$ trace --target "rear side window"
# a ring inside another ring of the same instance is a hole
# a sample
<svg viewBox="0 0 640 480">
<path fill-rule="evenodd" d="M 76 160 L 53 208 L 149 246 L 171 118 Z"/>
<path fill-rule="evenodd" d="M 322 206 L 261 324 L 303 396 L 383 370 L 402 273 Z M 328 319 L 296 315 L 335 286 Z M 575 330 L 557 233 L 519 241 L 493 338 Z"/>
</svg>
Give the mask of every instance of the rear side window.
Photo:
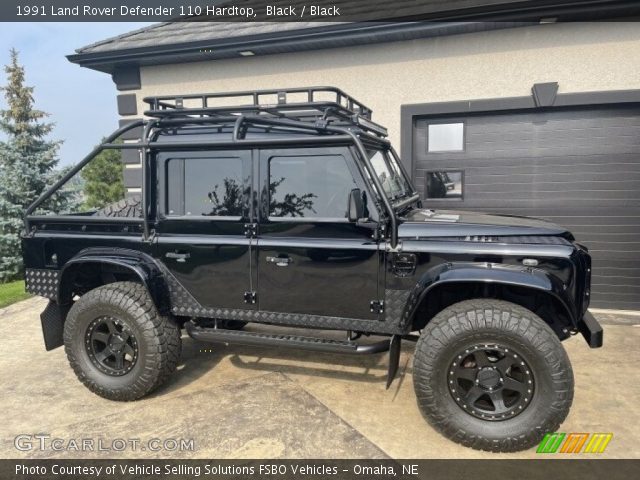
<svg viewBox="0 0 640 480">
<path fill-rule="evenodd" d="M 280 156 L 271 158 L 269 164 L 269 216 L 276 218 L 310 218 L 341 219 L 346 218 L 349 192 L 357 187 L 343 155 L 320 155 L 318 156 Z"/>
<path fill-rule="evenodd" d="M 167 184 L 167 198 L 166 213 L 171 216 L 191 216 L 195 217 L 210 216 L 239 217 L 243 215 L 244 200 L 246 187 L 243 178 L 243 163 L 240 157 L 228 157 L 202 158 L 173 158 L 168 160 L 166 164 Z"/>
</svg>

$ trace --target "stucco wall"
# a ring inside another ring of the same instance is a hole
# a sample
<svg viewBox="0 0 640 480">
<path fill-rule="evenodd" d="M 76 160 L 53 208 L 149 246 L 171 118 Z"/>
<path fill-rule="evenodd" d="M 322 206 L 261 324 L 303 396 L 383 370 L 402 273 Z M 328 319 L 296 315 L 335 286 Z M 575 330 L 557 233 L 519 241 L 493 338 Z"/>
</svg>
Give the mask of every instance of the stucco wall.
<svg viewBox="0 0 640 480">
<path fill-rule="evenodd" d="M 559 93 L 640 88 L 640 26 L 636 23 L 609 23 L 583 24 L 554 24 L 428 39 L 299 53 L 249 57 L 216 61 L 147 67 L 141 69 L 141 89 L 138 93 L 139 111 L 143 111 L 142 97 L 150 95 L 209 92 L 316 85 L 336 85 L 373 108 L 374 120 L 388 127 L 393 144 L 398 145 L 400 136 L 400 108 L 401 104 L 529 95 L 531 87 L 536 82 L 558 81 L 560 86 Z"/>
</svg>

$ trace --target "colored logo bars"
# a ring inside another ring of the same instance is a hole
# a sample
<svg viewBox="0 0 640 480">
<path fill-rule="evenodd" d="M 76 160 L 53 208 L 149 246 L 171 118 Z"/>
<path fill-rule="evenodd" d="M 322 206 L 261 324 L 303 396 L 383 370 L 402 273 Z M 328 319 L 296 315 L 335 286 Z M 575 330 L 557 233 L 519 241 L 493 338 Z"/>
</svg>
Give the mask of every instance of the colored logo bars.
<svg viewBox="0 0 640 480">
<path fill-rule="evenodd" d="M 568 454 L 589 453 L 603 453 L 613 436 L 612 433 L 551 433 L 547 433 L 542 440 L 537 449 L 536 453 L 564 453 Z"/>
</svg>

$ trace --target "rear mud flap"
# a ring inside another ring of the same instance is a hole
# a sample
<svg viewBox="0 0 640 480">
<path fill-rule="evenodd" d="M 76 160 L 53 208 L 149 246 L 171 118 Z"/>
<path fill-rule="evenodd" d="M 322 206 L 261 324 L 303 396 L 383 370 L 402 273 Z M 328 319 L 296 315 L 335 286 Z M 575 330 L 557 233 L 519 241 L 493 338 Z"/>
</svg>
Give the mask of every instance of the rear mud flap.
<svg viewBox="0 0 640 480">
<path fill-rule="evenodd" d="M 46 350 L 49 351 L 63 345 L 63 332 L 64 322 L 70 306 L 61 306 L 50 300 L 47 306 L 40 316 L 45 346 Z"/>
<path fill-rule="evenodd" d="M 386 389 L 388 389 L 396 376 L 398 369 L 400 356 L 401 346 L 401 337 L 398 335 L 393 335 L 391 339 L 389 353 L 389 362 L 387 376 Z"/>
</svg>

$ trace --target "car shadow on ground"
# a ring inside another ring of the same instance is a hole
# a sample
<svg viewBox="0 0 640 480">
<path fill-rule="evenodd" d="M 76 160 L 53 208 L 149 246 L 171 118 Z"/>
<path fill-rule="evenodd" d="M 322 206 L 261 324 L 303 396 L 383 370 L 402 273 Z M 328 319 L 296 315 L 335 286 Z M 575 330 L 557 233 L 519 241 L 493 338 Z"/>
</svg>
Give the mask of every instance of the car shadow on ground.
<svg viewBox="0 0 640 480">
<path fill-rule="evenodd" d="M 233 374 L 234 369 L 264 373 L 278 372 L 290 376 L 322 377 L 328 379 L 380 384 L 383 389 L 386 383 L 389 353 L 367 354 L 360 355 L 313 352 L 284 348 L 235 345 L 221 345 L 197 341 L 185 335 L 182 339 L 182 356 L 176 373 L 172 375 L 165 385 L 151 396 L 161 396 L 169 394 L 197 381 L 226 362 L 230 363 L 220 375 L 228 375 L 228 382 L 221 383 L 233 383 L 239 379 Z M 405 376 L 412 373 L 410 360 L 414 347 L 413 342 L 404 342 L 398 372 L 391 388 L 396 391 L 402 385 Z M 382 338 L 373 337 L 362 342 L 367 343 L 378 341 Z M 325 336 L 337 338 L 336 332 L 331 332 Z"/>
</svg>

